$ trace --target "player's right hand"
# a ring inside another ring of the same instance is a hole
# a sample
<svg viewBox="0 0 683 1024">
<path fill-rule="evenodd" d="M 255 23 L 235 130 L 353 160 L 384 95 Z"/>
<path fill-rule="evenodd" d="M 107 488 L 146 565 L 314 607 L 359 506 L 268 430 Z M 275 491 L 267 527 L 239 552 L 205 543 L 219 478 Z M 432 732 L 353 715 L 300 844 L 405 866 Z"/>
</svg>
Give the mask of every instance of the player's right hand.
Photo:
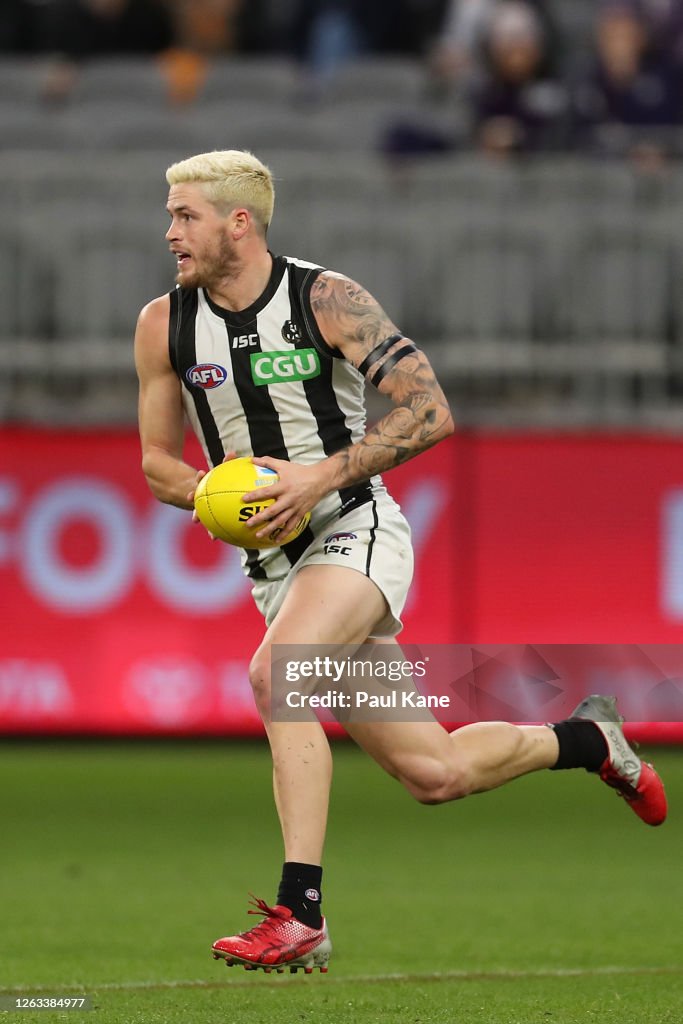
<svg viewBox="0 0 683 1024">
<path fill-rule="evenodd" d="M 192 515 L 192 523 L 199 523 L 200 521 L 194 508 L 194 497 L 196 489 L 201 479 L 208 474 L 206 470 L 199 470 L 195 478 L 192 490 L 188 493 L 187 498 L 188 502 L 193 506 Z M 237 458 L 237 452 L 230 450 L 224 457 L 223 462 L 227 462 Z M 207 533 L 212 541 L 217 538 L 207 530 Z"/>
</svg>

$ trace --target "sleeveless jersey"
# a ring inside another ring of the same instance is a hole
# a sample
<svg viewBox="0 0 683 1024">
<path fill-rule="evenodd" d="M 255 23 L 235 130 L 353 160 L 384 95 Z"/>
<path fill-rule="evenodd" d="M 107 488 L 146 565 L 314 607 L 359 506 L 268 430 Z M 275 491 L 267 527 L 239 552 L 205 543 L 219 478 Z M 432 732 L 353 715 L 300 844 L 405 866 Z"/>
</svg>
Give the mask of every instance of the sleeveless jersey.
<svg viewBox="0 0 683 1024">
<path fill-rule="evenodd" d="M 273 257 L 272 273 L 264 292 L 249 308 L 235 313 L 214 304 L 204 289 L 176 288 L 170 295 L 169 350 L 171 365 L 181 381 L 184 409 L 211 466 L 221 463 L 226 451 L 233 450 L 240 456 L 268 456 L 305 464 L 312 464 L 361 439 L 365 432 L 364 380 L 361 374 L 336 351 L 326 344 L 310 308 L 310 289 L 323 268 L 291 257 Z M 282 579 L 328 522 L 384 493 L 380 476 L 370 481 L 330 493 L 314 508 L 310 524 L 297 539 L 280 548 L 242 552 L 243 567 L 254 580 Z"/>
</svg>

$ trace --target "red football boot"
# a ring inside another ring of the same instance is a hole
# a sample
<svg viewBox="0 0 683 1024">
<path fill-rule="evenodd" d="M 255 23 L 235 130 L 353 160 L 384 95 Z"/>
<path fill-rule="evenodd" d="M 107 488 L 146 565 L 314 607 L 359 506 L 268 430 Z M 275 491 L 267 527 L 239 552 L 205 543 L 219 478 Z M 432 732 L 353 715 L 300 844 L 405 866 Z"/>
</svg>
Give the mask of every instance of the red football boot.
<svg viewBox="0 0 683 1024">
<path fill-rule="evenodd" d="M 663 783 L 651 764 L 641 761 L 625 739 L 622 728 L 623 718 L 618 714 L 615 697 L 591 695 L 578 705 L 570 717 L 593 721 L 603 734 L 608 747 L 608 755 L 599 771 L 601 780 L 616 790 L 626 801 L 633 810 L 645 823 L 655 826 L 663 823 L 667 815 L 667 802 Z"/>
<path fill-rule="evenodd" d="M 327 973 L 329 957 L 332 949 L 325 918 L 320 929 L 308 927 L 296 919 L 289 908 L 279 905 L 270 908 L 263 900 L 253 897 L 252 902 L 257 909 L 248 911 L 249 914 L 264 914 L 264 920 L 250 930 L 240 934 L 219 939 L 212 945 L 214 959 L 224 958 L 228 967 L 239 963 L 249 970 L 263 969 L 268 974 L 274 969 L 282 974 L 287 966 L 295 974 L 301 966 L 308 975 L 317 966 L 322 973 Z"/>
</svg>

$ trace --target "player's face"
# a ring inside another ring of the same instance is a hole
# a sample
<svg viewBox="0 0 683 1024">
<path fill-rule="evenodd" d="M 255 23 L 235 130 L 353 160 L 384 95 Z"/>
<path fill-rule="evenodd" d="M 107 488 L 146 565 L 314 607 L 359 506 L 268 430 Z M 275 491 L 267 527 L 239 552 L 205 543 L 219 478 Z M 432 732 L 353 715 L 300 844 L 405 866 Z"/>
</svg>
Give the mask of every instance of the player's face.
<svg viewBox="0 0 683 1024">
<path fill-rule="evenodd" d="M 171 185 L 167 207 L 171 218 L 171 224 L 166 235 L 171 252 L 175 255 L 177 263 L 176 282 L 184 288 L 210 287 L 234 274 L 238 260 L 235 246 L 230 235 L 230 217 L 222 216 L 213 204 L 206 198 L 200 185 L 194 184 Z"/>
</svg>

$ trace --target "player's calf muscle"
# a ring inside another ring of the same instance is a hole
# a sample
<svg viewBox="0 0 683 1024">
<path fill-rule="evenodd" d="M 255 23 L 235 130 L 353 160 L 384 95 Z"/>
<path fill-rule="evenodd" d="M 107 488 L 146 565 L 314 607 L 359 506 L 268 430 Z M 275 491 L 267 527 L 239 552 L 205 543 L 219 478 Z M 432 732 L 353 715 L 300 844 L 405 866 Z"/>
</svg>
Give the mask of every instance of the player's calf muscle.
<svg viewBox="0 0 683 1024">
<path fill-rule="evenodd" d="M 435 805 L 463 798 L 472 792 L 471 783 L 465 770 L 459 765 L 446 765 L 437 761 L 431 761 L 413 769 L 409 775 L 400 775 L 399 777 L 410 794 L 420 803 L 427 805 Z"/>
<path fill-rule="evenodd" d="M 417 754 L 404 754 L 386 761 L 383 766 L 393 776 L 398 779 L 406 789 L 418 802 L 429 806 L 463 798 L 473 791 L 473 782 L 472 775 L 465 760 L 456 756 L 450 751 L 442 751 L 439 755 Z"/>
</svg>

